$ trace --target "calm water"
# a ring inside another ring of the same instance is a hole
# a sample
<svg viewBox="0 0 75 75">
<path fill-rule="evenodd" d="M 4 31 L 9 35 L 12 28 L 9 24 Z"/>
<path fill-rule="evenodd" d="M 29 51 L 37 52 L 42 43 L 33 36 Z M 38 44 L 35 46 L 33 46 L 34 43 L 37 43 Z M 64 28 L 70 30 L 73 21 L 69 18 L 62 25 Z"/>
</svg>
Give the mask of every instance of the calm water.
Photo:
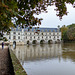
<svg viewBox="0 0 75 75">
<path fill-rule="evenodd" d="M 14 51 L 14 52 L 19 60 L 23 67 L 27 73 L 29 75 L 75 75 L 75 44 L 73 43 L 69 43 L 65 44 L 54 44 L 48 45 L 50 44 L 40 45 L 32 45 L 26 46 L 28 45 L 24 46 L 17 46 L 15 50 Z"/>
</svg>

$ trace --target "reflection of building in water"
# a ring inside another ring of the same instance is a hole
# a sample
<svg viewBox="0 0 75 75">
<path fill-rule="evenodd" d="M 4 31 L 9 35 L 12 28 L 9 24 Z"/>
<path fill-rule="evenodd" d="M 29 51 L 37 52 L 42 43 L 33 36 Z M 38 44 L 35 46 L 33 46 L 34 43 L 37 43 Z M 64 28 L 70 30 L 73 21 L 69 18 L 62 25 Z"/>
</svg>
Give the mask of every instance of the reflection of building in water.
<svg viewBox="0 0 75 75">
<path fill-rule="evenodd" d="M 60 57 L 61 54 L 62 56 L 61 45 L 62 44 L 53 44 L 49 45 L 37 45 L 23 46 L 18 46 L 17 45 L 16 50 L 14 50 L 17 57 L 20 61 L 32 61 L 44 59 L 48 59 L 49 57 L 49 59 L 53 58 Z"/>
</svg>

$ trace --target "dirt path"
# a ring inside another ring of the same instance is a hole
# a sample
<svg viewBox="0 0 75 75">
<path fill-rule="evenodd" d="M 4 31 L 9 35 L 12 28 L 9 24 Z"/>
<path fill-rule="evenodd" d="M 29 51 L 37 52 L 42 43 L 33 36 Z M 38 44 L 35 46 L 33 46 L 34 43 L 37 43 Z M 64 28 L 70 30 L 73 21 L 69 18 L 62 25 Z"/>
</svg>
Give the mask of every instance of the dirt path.
<svg viewBox="0 0 75 75">
<path fill-rule="evenodd" d="M 0 48 L 0 75 L 14 75 L 13 67 L 12 64 L 9 51 L 8 48 L 9 47 L 5 47 L 2 51 L 1 45 Z"/>
</svg>

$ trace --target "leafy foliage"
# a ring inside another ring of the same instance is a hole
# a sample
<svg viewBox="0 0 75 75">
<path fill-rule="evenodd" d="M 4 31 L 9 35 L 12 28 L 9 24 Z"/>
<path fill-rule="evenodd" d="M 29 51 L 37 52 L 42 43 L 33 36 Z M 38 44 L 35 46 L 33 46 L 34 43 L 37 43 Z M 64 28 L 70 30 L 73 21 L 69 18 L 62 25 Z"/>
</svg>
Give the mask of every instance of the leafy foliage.
<svg viewBox="0 0 75 75">
<path fill-rule="evenodd" d="M 62 37 L 64 41 L 75 41 L 75 24 L 70 24 L 72 25 L 65 26 L 65 25 L 61 27 Z"/>
<path fill-rule="evenodd" d="M 67 32 L 67 35 L 69 39 L 70 40 L 74 41 L 75 39 L 75 24 L 71 25 L 70 26 L 70 27 Z M 74 25 L 74 26 L 73 27 L 73 25 Z"/>
<path fill-rule="evenodd" d="M 34 14 L 37 14 L 38 15 L 42 12 L 47 12 L 47 7 L 50 5 L 55 5 L 56 7 L 56 9 L 55 9 L 57 13 L 57 16 L 61 17 L 59 18 L 62 19 L 62 16 L 67 15 L 68 11 L 67 13 L 67 9 L 66 4 L 69 3 L 73 5 L 74 8 L 75 6 L 75 0 L 0 0 L 0 31 L 7 31 L 11 28 L 10 27 L 14 26 L 12 22 L 12 18 L 14 20 L 14 24 L 17 25 L 19 25 L 23 27 L 23 26 L 27 26 L 25 27 L 29 26 L 30 28 L 30 26 L 39 25 L 41 24 L 41 20 L 43 19 L 39 18 L 41 19 L 35 18 Z"/>
</svg>

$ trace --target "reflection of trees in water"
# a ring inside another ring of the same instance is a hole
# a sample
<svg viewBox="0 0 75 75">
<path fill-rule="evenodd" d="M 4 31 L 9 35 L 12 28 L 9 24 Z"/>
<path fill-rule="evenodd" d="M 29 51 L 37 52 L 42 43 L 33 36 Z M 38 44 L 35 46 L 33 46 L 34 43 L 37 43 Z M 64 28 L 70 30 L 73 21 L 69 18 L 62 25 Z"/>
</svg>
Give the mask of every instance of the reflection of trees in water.
<svg viewBox="0 0 75 75">
<path fill-rule="evenodd" d="M 63 51 L 62 56 L 65 60 L 67 59 L 71 59 L 74 63 L 75 61 L 75 52 L 68 51 L 70 52 L 64 52 Z"/>
<path fill-rule="evenodd" d="M 65 60 L 68 59 L 70 59 L 75 62 L 75 43 L 66 43 L 62 44 L 62 50 L 63 48 L 62 56 Z"/>
<path fill-rule="evenodd" d="M 65 50 L 75 50 L 75 43 L 66 43 L 62 44 L 62 49 Z"/>
</svg>

